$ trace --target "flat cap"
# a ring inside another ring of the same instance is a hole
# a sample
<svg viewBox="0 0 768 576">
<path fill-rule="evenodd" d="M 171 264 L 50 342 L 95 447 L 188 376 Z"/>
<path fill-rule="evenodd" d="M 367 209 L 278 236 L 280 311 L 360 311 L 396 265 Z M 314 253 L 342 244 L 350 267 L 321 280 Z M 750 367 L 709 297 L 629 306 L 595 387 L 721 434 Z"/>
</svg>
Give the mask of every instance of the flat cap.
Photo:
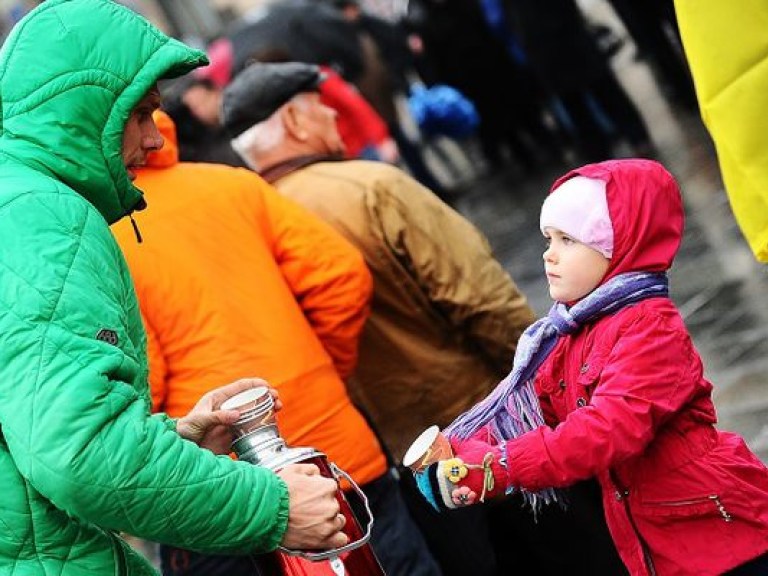
<svg viewBox="0 0 768 576">
<path fill-rule="evenodd" d="M 223 93 L 222 110 L 222 122 L 229 135 L 235 138 L 254 125 L 267 119 L 284 104 L 297 94 L 316 90 L 325 77 L 317 65 L 294 62 L 285 63 L 253 63 L 236 76 Z"/>
</svg>

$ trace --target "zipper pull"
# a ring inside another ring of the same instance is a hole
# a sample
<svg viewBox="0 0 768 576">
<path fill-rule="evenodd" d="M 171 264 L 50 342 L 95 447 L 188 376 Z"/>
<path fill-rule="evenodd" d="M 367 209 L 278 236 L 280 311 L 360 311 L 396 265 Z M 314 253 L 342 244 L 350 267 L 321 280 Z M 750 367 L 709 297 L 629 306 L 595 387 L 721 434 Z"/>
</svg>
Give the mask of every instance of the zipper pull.
<svg viewBox="0 0 768 576">
<path fill-rule="evenodd" d="M 725 521 L 729 523 L 733 521 L 733 517 L 727 511 L 717 495 L 712 495 L 709 497 L 713 502 L 717 506 L 718 510 Z"/>
<path fill-rule="evenodd" d="M 142 243 L 143 239 L 140 232 L 137 224 L 133 217 L 132 212 L 129 214 L 129 218 L 136 236 L 137 240 L 138 243 Z"/>
</svg>

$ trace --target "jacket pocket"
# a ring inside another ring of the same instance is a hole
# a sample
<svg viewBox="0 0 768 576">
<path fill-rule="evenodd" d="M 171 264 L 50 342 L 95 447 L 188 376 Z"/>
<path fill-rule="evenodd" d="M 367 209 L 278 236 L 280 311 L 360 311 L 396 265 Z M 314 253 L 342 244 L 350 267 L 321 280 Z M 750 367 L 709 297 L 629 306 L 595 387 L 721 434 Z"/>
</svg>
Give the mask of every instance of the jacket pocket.
<svg viewBox="0 0 768 576">
<path fill-rule="evenodd" d="M 643 513 L 648 516 L 660 516 L 672 518 L 680 518 L 714 516 L 720 516 L 724 522 L 733 522 L 733 517 L 719 494 L 707 494 L 693 497 L 670 500 L 644 500 L 641 505 Z"/>
<path fill-rule="evenodd" d="M 734 559 L 744 547 L 743 540 L 749 529 L 743 519 L 732 516 L 733 495 L 729 492 L 717 491 L 708 492 L 706 488 L 687 492 L 670 493 L 669 500 L 662 493 L 655 493 L 654 500 L 646 499 L 641 503 L 635 502 L 632 510 L 638 531 L 646 539 L 655 557 L 665 559 L 664 564 L 667 568 L 659 573 L 692 574 L 722 574 L 726 566 L 734 564 Z M 677 566 L 677 570 L 672 570 L 671 565 Z"/>
</svg>

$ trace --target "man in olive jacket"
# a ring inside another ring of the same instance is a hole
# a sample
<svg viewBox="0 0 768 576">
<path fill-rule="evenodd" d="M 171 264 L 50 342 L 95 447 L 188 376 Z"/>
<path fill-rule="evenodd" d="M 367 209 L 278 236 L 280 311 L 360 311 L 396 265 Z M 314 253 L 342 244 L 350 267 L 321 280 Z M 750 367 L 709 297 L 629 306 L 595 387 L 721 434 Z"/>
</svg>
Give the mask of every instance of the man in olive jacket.
<svg viewBox="0 0 768 576">
<path fill-rule="evenodd" d="M 348 383 L 352 399 L 368 413 L 396 462 L 400 462 L 409 444 L 430 424 L 444 426 L 487 394 L 510 369 L 519 336 L 535 317 L 525 297 L 495 258 L 485 237 L 468 221 L 403 171 L 380 162 L 341 159 L 344 147 L 335 124 L 335 112 L 321 104 L 315 90 L 322 77 L 316 66 L 298 63 L 254 64 L 237 76 L 224 93 L 223 116 L 225 126 L 235 138 L 232 145 L 245 161 L 281 192 L 326 220 L 362 252 L 375 280 L 371 313 L 361 336 L 357 369 Z M 446 520 L 421 509 L 418 501 L 411 506 L 446 574 L 494 574 L 493 553 L 482 533 L 488 528 L 480 508 Z M 404 475 L 406 496 L 412 488 Z"/>
<path fill-rule="evenodd" d="M 107 225 L 145 205 L 140 191 L 131 183 L 134 168 L 163 143 L 150 116 L 159 103 L 156 81 L 182 74 L 206 62 L 203 54 L 163 35 L 135 13 L 108 0 L 49 0 L 30 13 L 14 29 L 0 50 L 0 100 L 3 104 L 0 137 L 0 501 L 0 574 L 21 576 L 152 575 L 156 571 L 117 535 L 123 531 L 149 539 L 209 552 L 265 552 L 281 543 L 294 547 L 336 547 L 344 543 L 333 480 L 319 477 L 315 467 L 286 468 L 280 475 L 214 453 L 228 451 L 227 427 L 239 414 L 217 409 L 223 399 L 264 381 L 247 378 L 205 395 L 190 413 L 177 421 L 151 415 L 147 382 L 146 341 L 130 275 Z"/>
<path fill-rule="evenodd" d="M 245 161 L 281 192 L 323 218 L 361 250 L 375 279 L 371 314 L 360 343 L 358 366 L 350 385 L 353 398 L 369 413 L 397 463 L 416 436 L 430 424 L 446 425 L 488 393 L 510 369 L 519 335 L 535 318 L 525 298 L 495 258 L 484 236 L 468 221 L 402 171 L 382 163 L 358 160 L 339 161 L 344 148 L 335 125 L 335 113 L 320 103 L 315 89 L 323 77 L 315 66 L 298 63 L 250 65 L 225 91 L 223 103 L 224 124 L 235 137 L 232 144 Z"/>
</svg>

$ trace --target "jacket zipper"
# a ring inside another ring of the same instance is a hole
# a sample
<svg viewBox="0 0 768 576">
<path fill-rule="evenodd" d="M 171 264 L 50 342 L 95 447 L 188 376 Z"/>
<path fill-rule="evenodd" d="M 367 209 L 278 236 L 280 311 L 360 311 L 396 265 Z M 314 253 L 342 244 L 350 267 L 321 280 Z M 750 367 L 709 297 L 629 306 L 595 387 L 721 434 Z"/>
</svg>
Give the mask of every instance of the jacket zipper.
<svg viewBox="0 0 768 576">
<path fill-rule="evenodd" d="M 128 576 L 128 571 L 127 560 L 121 542 L 121 538 L 112 532 L 108 532 L 109 536 L 112 538 L 116 556 L 115 560 L 116 562 L 116 576 Z"/>
<path fill-rule="evenodd" d="M 693 499 L 670 502 L 659 502 L 654 504 L 658 506 L 671 507 L 676 507 L 697 504 L 709 501 L 713 503 L 716 508 L 725 522 L 732 522 L 733 518 L 723 505 L 718 495 L 708 495 L 710 496 Z"/>
<path fill-rule="evenodd" d="M 647 543 L 640 533 L 635 522 L 630 509 L 628 498 L 629 494 L 629 490 L 624 489 L 620 489 L 620 485 L 617 481 L 613 472 L 614 471 L 610 471 L 610 477 L 615 489 L 614 493 L 617 501 L 622 502 L 631 527 L 641 546 L 644 562 L 647 570 L 650 576 L 657 576 L 654 563 Z"/>
</svg>

